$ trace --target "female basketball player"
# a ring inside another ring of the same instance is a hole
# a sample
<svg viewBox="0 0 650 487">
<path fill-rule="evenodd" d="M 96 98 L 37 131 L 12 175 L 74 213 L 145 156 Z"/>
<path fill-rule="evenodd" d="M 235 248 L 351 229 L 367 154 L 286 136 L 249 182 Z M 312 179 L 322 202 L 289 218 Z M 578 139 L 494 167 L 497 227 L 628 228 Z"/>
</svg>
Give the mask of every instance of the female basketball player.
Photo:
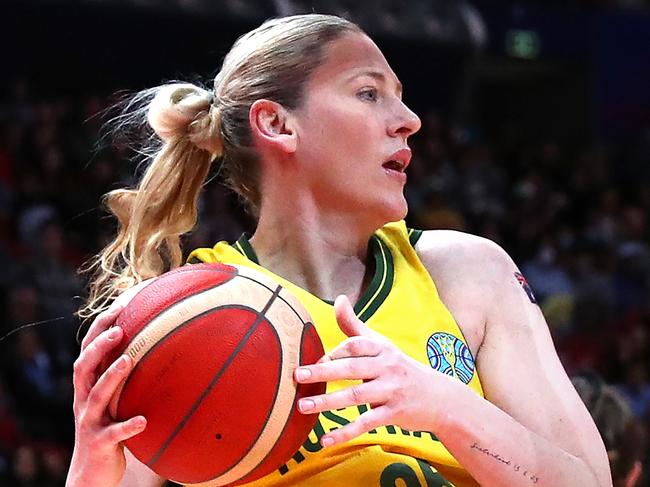
<svg viewBox="0 0 650 487">
<path fill-rule="evenodd" d="M 357 26 L 334 16 L 305 15 L 270 21 L 240 39 L 228 55 L 211 91 L 185 84 L 160 87 L 148 107 L 148 122 L 163 142 L 137 189 L 112 192 L 106 201 L 121 223 L 118 236 L 101 255 L 86 314 L 93 314 L 123 293 L 91 326 L 74 369 L 76 442 L 67 486 L 160 485 L 164 482 L 122 448 L 120 442 L 144 430 L 147 418 L 137 417 L 121 423 L 112 422 L 107 413 L 109 399 L 132 365 L 127 356 L 119 359 L 103 374 L 96 373 L 100 362 L 121 337 L 120 328 L 108 328 L 133 293 L 122 291 L 181 264 L 179 236 L 195 225 L 198 193 L 213 159 L 222 162 L 230 186 L 244 197 L 259 220 L 253 238 L 193 251 L 189 261 L 219 261 L 251 266 L 276 277 L 302 300 L 314 319 L 327 351 L 320 363 L 295 370 L 296 381 L 328 381 L 328 394 L 299 401 L 301 412 L 323 412 L 309 441 L 285 466 L 252 485 L 441 486 L 445 485 L 497 487 L 540 486 L 611 486 L 606 453 L 599 435 L 557 358 L 545 321 L 523 277 L 503 250 L 483 238 L 447 231 L 410 232 L 402 223 L 408 209 L 403 193 L 410 153 L 406 140 L 421 127 L 418 118 L 401 101 L 401 85 L 376 45 Z"/>
</svg>

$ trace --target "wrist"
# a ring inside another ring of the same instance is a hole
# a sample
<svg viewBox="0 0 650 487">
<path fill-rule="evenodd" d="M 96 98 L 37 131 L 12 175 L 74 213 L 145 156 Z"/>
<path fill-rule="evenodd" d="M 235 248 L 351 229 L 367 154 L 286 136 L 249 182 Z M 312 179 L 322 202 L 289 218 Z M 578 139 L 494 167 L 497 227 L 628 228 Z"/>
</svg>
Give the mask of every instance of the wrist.
<svg viewBox="0 0 650 487">
<path fill-rule="evenodd" d="M 73 451 L 71 463 L 66 480 L 65 487 L 115 487 L 120 483 L 121 475 L 116 476 L 114 470 L 110 469 L 104 469 L 90 466 L 85 462 L 79 460 Z"/>
<path fill-rule="evenodd" d="M 430 372 L 432 376 L 431 385 L 432 394 L 427 394 L 427 399 L 434 408 L 430 417 L 430 431 L 439 437 L 448 434 L 453 431 L 457 431 L 462 428 L 463 419 L 466 413 L 468 404 L 473 398 L 468 396 L 477 396 L 471 389 L 454 377 L 444 374 L 430 368 Z"/>
</svg>

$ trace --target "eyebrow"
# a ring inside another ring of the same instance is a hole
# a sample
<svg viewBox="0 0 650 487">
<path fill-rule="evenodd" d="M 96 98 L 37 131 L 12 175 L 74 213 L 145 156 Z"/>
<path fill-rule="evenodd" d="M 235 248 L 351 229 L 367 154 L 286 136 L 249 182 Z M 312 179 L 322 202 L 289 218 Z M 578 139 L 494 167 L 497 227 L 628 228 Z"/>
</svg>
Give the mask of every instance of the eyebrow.
<svg viewBox="0 0 650 487">
<path fill-rule="evenodd" d="M 383 72 L 375 70 L 366 70 L 364 71 L 358 72 L 351 76 L 350 80 L 363 76 L 367 76 L 375 79 L 381 82 L 386 83 L 387 81 L 387 77 Z M 401 82 L 397 79 L 395 79 L 397 92 L 401 95 L 403 92 L 403 86 Z"/>
</svg>

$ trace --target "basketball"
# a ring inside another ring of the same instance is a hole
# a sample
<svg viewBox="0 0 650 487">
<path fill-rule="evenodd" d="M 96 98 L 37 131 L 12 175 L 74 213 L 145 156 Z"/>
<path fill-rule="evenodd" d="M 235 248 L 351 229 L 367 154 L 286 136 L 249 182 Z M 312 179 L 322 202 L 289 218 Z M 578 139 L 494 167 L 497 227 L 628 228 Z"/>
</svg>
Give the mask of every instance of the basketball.
<svg viewBox="0 0 650 487">
<path fill-rule="evenodd" d="M 110 411 L 118 421 L 144 414 L 148 421 L 146 429 L 124 443 L 134 456 L 164 478 L 185 484 L 208 484 L 212 486 L 250 482 L 277 469 L 297 451 L 314 425 L 317 416 L 298 413 L 296 406 L 298 398 L 324 393 L 326 384 L 296 385 L 292 373 L 298 365 L 315 363 L 324 354 L 322 344 L 306 310 L 286 289 L 267 276 L 245 267 L 219 264 L 197 264 L 182 267 L 164 274 L 140 291 L 121 313 L 116 322 L 125 332 L 119 352 L 128 354 L 134 362 L 132 371 L 114 397 Z"/>
</svg>

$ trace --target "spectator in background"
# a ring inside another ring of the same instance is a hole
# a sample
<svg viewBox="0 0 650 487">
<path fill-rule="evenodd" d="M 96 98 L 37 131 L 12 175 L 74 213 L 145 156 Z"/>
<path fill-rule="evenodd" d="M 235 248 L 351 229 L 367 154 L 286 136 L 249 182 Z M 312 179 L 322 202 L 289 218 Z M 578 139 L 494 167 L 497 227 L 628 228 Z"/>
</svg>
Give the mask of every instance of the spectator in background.
<svg viewBox="0 0 650 487">
<path fill-rule="evenodd" d="M 13 398 L 16 408 L 20 413 L 22 432 L 29 437 L 49 437 L 61 440 L 72 438 L 72 425 L 68 405 L 73 398 L 67 369 L 56 362 L 55 356 L 49 348 L 48 337 L 56 333 L 56 321 L 41 326 L 24 328 L 6 339 L 2 357 L 3 370 L 8 390 Z M 41 295 L 34 284 L 27 282 L 17 284 L 8 294 L 6 318 L 2 332 L 4 334 L 21 326 L 43 321 L 45 317 L 42 313 L 42 302 Z"/>
<path fill-rule="evenodd" d="M 11 484 L 16 487 L 43 487 L 43 478 L 41 463 L 37 449 L 31 445 L 23 445 L 16 450 L 12 459 Z"/>
<path fill-rule="evenodd" d="M 634 487 L 638 485 L 642 472 L 642 465 L 641 460 L 644 456 L 645 444 L 646 439 L 641 425 L 635 418 L 630 407 L 612 386 L 605 383 L 596 373 L 584 372 L 573 376 L 572 381 L 592 416 L 605 443 L 612 473 L 614 487 Z"/>
<path fill-rule="evenodd" d="M 645 360 L 641 357 L 636 357 L 624 364 L 624 382 L 618 385 L 618 390 L 626 399 L 634 414 L 640 418 L 646 417 L 650 412 L 650 385 L 648 382 L 648 374 Z M 639 339 L 639 337 L 632 335 L 630 340 Z M 645 330 L 641 329 L 636 330 L 643 331 L 645 335 Z"/>
<path fill-rule="evenodd" d="M 0 376 L 0 485 L 6 485 L 2 482 L 7 480 L 10 472 L 10 460 L 19 443 L 18 421 L 12 399 L 5 386 L 2 376 Z"/>
</svg>

